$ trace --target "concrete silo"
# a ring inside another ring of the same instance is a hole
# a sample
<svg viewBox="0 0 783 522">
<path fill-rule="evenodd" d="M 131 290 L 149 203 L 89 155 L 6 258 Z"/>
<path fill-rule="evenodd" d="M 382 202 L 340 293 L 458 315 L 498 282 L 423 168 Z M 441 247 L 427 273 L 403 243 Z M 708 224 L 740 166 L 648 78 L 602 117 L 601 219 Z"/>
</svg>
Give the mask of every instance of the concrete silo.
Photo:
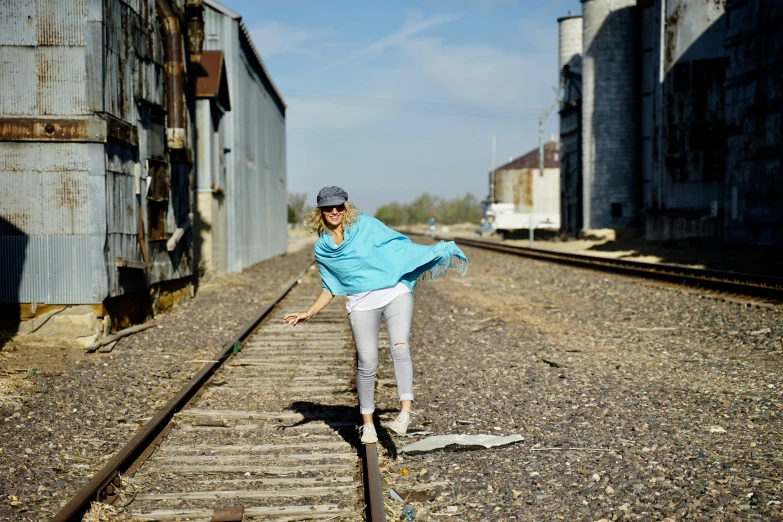
<svg viewBox="0 0 783 522">
<path fill-rule="evenodd" d="M 582 43 L 583 29 L 582 16 L 575 16 L 570 15 L 559 19 L 559 74 L 562 93 L 560 112 L 560 192 L 561 234 L 574 237 L 578 235 L 582 227 L 582 203 L 581 140 Z"/>
<path fill-rule="evenodd" d="M 583 228 L 623 228 L 635 226 L 639 222 L 638 129 L 638 24 L 635 0 L 583 0 L 583 60 L 582 139 L 583 205 Z"/>
</svg>

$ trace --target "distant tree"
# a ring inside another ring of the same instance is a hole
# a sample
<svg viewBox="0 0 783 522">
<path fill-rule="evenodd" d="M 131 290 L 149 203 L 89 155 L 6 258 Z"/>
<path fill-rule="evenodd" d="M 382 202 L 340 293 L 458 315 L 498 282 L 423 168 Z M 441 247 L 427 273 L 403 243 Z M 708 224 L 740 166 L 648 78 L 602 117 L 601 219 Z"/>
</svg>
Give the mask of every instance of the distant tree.
<svg viewBox="0 0 783 522">
<path fill-rule="evenodd" d="M 310 213 L 311 207 L 307 203 L 307 195 L 303 193 L 288 193 L 288 223 L 301 223 L 306 216 Z M 292 219 L 292 210 L 293 212 L 293 222 Z"/>
<path fill-rule="evenodd" d="M 296 210 L 291 206 L 289 205 L 287 208 L 288 214 L 287 218 L 287 222 L 290 224 L 294 224 L 298 222 L 298 218 Z"/>
<path fill-rule="evenodd" d="M 402 217 L 398 204 L 395 203 L 382 206 L 377 209 L 374 217 L 391 227 L 402 224 Z"/>
<path fill-rule="evenodd" d="M 422 223 L 426 222 L 432 217 L 438 218 L 438 208 L 441 204 L 440 200 L 437 196 L 433 196 L 427 193 L 424 193 L 413 201 L 409 206 L 409 219 L 411 223 Z"/>
<path fill-rule="evenodd" d="M 435 217 L 436 222 L 443 224 L 468 223 L 480 224 L 482 213 L 481 202 L 477 200 L 475 196 L 469 193 L 463 197 L 448 200 L 425 193 L 409 204 L 401 205 L 396 202 L 379 207 L 374 216 L 390 226 L 426 223 L 431 217 Z"/>
</svg>

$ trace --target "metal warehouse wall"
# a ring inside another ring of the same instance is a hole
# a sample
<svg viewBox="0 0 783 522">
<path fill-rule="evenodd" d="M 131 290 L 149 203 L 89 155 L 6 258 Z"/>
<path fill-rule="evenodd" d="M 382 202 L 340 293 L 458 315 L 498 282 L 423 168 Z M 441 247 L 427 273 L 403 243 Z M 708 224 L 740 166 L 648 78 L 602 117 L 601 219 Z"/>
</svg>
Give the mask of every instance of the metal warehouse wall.
<svg viewBox="0 0 783 522">
<path fill-rule="evenodd" d="M 240 271 L 260 261 L 285 252 L 287 245 L 287 187 L 286 174 L 285 107 L 271 82 L 239 16 L 213 0 L 205 0 L 205 49 L 224 51 L 232 109 L 224 116 L 226 157 L 227 263 L 228 271 Z"/>
<path fill-rule="evenodd" d="M 583 144 L 583 224 L 585 228 L 616 228 L 631 227 L 639 222 L 640 196 L 638 169 L 638 53 L 636 0 L 583 0 L 584 36 L 582 122 Z"/>
</svg>

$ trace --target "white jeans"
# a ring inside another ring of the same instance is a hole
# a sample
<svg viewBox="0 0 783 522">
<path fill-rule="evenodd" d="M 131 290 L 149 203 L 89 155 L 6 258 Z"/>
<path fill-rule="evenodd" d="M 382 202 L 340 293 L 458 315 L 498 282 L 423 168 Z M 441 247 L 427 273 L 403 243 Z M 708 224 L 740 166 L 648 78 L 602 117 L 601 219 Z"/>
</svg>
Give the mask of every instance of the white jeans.
<svg viewBox="0 0 783 522">
<path fill-rule="evenodd" d="M 413 377 L 412 362 L 408 345 L 413 313 L 413 293 L 407 293 L 397 297 L 385 307 L 367 311 L 354 311 L 349 314 L 349 321 L 352 329 L 358 357 L 357 374 L 357 387 L 361 414 L 370 414 L 374 412 L 374 390 L 378 361 L 378 340 L 381 316 L 385 319 L 398 391 L 399 400 L 413 400 Z"/>
</svg>

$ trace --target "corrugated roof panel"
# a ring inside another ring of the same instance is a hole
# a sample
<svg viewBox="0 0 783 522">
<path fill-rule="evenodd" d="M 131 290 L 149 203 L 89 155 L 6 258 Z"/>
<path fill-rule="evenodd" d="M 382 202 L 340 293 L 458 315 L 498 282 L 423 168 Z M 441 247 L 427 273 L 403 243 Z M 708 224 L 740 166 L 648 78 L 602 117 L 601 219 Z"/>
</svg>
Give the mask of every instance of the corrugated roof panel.
<svg viewBox="0 0 783 522">
<path fill-rule="evenodd" d="M 37 64 L 36 49 L 32 47 L 0 47 L 0 83 L 3 87 L 0 91 L 0 114 L 7 115 L 27 115 L 35 113 L 37 104 L 38 80 L 36 73 Z"/>
<path fill-rule="evenodd" d="M 17 46 L 35 46 L 37 42 L 37 23 L 36 0 L 18 0 L 14 2 L 0 2 L 0 21 L 2 21 L 2 30 L 0 30 L 0 46 L 8 45 Z"/>
<path fill-rule="evenodd" d="M 36 50 L 38 67 L 38 114 L 53 115 L 79 115 L 88 113 L 85 97 L 86 90 L 85 51 L 84 47 L 59 47 L 40 47 Z"/>
<path fill-rule="evenodd" d="M 86 0 L 37 0 L 38 26 L 38 45 L 69 46 L 85 46 L 84 32 L 86 15 Z"/>
<path fill-rule="evenodd" d="M 508 163 L 497 168 L 496 170 L 511 170 L 529 168 L 539 168 L 539 147 L 515 159 Z M 557 143 L 551 141 L 544 144 L 544 168 L 559 168 L 559 164 L 558 155 L 559 147 Z"/>
</svg>

